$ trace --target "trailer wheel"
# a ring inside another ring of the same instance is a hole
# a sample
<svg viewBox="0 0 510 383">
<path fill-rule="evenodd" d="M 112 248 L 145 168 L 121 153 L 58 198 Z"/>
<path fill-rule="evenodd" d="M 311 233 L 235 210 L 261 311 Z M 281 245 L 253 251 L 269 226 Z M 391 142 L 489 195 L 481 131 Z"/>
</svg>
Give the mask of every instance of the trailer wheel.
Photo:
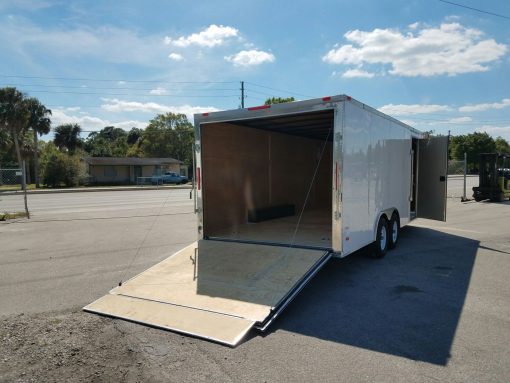
<svg viewBox="0 0 510 383">
<path fill-rule="evenodd" d="M 373 255 L 374 258 L 381 258 L 385 256 L 388 249 L 389 241 L 388 219 L 384 216 L 381 216 L 378 223 L 377 228 L 376 240 L 374 244 Z"/>
<path fill-rule="evenodd" d="M 389 225 L 389 238 L 388 249 L 392 249 L 396 247 L 399 239 L 400 231 L 400 222 L 399 215 L 395 212 L 394 211 L 390 220 Z"/>
</svg>

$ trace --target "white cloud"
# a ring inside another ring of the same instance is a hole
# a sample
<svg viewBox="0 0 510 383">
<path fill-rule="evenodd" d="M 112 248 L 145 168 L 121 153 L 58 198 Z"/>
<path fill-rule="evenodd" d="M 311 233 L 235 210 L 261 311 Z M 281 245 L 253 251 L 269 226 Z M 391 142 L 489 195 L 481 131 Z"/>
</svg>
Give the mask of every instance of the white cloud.
<svg viewBox="0 0 510 383">
<path fill-rule="evenodd" d="M 80 111 L 81 107 L 65 107 L 65 110 L 71 112 Z"/>
<path fill-rule="evenodd" d="M 464 117 L 458 117 L 449 119 L 448 122 L 448 123 L 455 124 L 460 124 L 468 122 L 472 122 L 473 120 L 472 118 L 467 116 L 462 116 Z"/>
<path fill-rule="evenodd" d="M 488 110 L 497 109 L 501 109 L 505 108 L 510 107 L 510 99 L 504 99 L 500 102 L 494 103 L 484 103 L 480 104 L 468 105 L 458 108 L 460 112 L 480 112 Z"/>
<path fill-rule="evenodd" d="M 375 74 L 361 69 L 349 69 L 342 74 L 342 77 L 347 78 L 372 78 L 376 75 Z"/>
<path fill-rule="evenodd" d="M 166 89 L 161 87 L 157 87 L 157 88 L 150 90 L 150 92 L 149 93 L 153 95 L 163 95 L 167 94 L 167 90 Z"/>
<path fill-rule="evenodd" d="M 176 39 L 166 36 L 164 39 L 165 44 L 180 47 L 186 47 L 191 45 L 195 45 L 203 47 L 212 47 L 224 44 L 227 39 L 238 36 L 238 30 L 232 27 L 213 24 L 198 33 L 194 33 L 188 36 L 182 36 Z"/>
<path fill-rule="evenodd" d="M 105 98 L 102 100 L 106 103 L 100 106 L 101 108 L 110 112 L 132 112 L 157 113 L 165 113 L 169 112 L 185 114 L 191 122 L 193 118 L 193 114 L 197 113 L 212 112 L 220 110 L 211 106 L 194 106 L 188 105 L 172 106 L 164 105 L 152 102 L 142 103 L 144 102 L 131 101 L 127 101 L 116 99 Z"/>
<path fill-rule="evenodd" d="M 44 52 L 51 52 L 52 57 L 57 58 L 88 60 L 95 58 L 103 63 L 128 64 L 134 64 L 157 67 L 166 65 L 166 47 L 161 43 L 161 35 L 142 35 L 133 30 L 107 26 L 94 28 L 81 26 L 77 26 L 73 28 L 65 28 L 53 27 L 43 28 L 24 19 L 16 17 L 8 22 L 0 23 L 0 44 L 7 53 L 26 57 L 33 57 Z"/>
<path fill-rule="evenodd" d="M 57 126 L 62 124 L 73 123 L 79 124 L 83 131 L 98 131 L 102 129 L 106 126 L 113 126 L 128 130 L 134 127 L 144 129 L 148 123 L 147 121 L 130 120 L 118 121 L 110 121 L 110 120 L 88 115 L 79 115 L 79 116 L 67 113 L 69 108 L 64 109 L 53 109 L 51 118 L 53 126 Z"/>
<path fill-rule="evenodd" d="M 388 115 L 397 116 L 406 116 L 420 114 L 425 114 L 439 112 L 444 112 L 451 111 L 450 107 L 446 105 L 428 104 L 390 104 L 382 106 L 378 110 Z"/>
<path fill-rule="evenodd" d="M 500 59 L 509 49 L 505 44 L 498 44 L 494 39 L 483 39 L 483 34 L 480 30 L 464 27 L 458 23 L 442 23 L 437 28 L 425 27 L 420 29 L 420 25 L 412 24 L 408 32 L 404 33 L 397 29 L 375 29 L 371 31 L 362 31 L 358 30 L 348 31 L 344 36 L 350 44 L 336 46 L 323 56 L 323 61 L 332 64 L 347 64 L 360 66 L 367 64 L 390 65 L 389 73 L 398 76 L 421 76 L 448 75 L 452 76 L 464 73 L 488 71 L 488 64 Z"/>
<path fill-rule="evenodd" d="M 184 58 L 181 54 L 173 52 L 168 55 L 169 58 L 174 61 L 182 61 Z"/>
<path fill-rule="evenodd" d="M 510 126 L 495 126 L 485 125 L 478 129 L 476 129 L 476 131 L 481 132 L 486 132 L 490 135 L 494 137 L 500 136 L 507 140 L 508 141 L 510 141 Z"/>
<path fill-rule="evenodd" d="M 258 50 L 244 50 L 230 56 L 225 56 L 224 59 L 232 63 L 236 66 L 240 66 L 244 67 L 253 66 L 259 65 L 266 62 L 270 63 L 275 61 L 275 56 L 271 53 Z"/>
</svg>

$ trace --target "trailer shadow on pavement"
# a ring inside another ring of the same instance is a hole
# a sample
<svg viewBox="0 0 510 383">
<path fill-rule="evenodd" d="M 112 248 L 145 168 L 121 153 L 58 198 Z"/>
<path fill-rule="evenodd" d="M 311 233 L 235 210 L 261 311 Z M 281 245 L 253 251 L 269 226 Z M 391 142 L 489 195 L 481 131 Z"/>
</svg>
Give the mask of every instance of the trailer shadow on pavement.
<svg viewBox="0 0 510 383">
<path fill-rule="evenodd" d="M 289 307 L 271 331 L 283 330 L 375 351 L 440 365 L 447 364 L 468 289 L 479 241 L 425 228 L 409 226 L 403 229 L 399 245 L 382 259 L 374 260 L 366 256 L 363 250 L 344 259 L 332 259 Z"/>
</svg>

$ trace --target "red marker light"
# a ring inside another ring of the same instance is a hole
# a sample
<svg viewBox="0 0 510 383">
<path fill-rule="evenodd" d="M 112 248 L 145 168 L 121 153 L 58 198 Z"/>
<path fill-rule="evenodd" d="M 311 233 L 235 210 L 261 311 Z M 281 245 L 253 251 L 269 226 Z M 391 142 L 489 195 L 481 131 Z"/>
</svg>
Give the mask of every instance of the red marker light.
<svg viewBox="0 0 510 383">
<path fill-rule="evenodd" d="M 205 112 L 206 113 L 202 113 L 202 116 L 206 117 L 209 116 L 209 113 Z"/>
<path fill-rule="evenodd" d="M 327 102 L 331 101 L 331 97 L 329 96 L 325 97 L 323 97 L 322 100 L 323 102 Z"/>
<path fill-rule="evenodd" d="M 350 101 L 351 99 L 352 101 L 352 97 L 350 96 L 346 96 L 346 99 Z"/>
<path fill-rule="evenodd" d="M 247 109 L 250 111 L 254 111 L 258 110 L 267 109 L 271 107 L 270 105 L 260 105 L 262 106 L 250 107 Z"/>
</svg>

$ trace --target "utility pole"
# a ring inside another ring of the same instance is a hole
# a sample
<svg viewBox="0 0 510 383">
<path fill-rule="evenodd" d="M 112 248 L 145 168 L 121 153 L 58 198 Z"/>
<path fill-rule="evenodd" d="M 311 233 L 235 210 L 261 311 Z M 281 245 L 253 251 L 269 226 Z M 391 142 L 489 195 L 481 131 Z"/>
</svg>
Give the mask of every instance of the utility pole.
<svg viewBox="0 0 510 383">
<path fill-rule="evenodd" d="M 245 107 L 244 105 L 244 101 L 245 97 L 244 92 L 244 81 L 241 81 L 241 108 L 245 109 L 243 108 Z"/>
</svg>

